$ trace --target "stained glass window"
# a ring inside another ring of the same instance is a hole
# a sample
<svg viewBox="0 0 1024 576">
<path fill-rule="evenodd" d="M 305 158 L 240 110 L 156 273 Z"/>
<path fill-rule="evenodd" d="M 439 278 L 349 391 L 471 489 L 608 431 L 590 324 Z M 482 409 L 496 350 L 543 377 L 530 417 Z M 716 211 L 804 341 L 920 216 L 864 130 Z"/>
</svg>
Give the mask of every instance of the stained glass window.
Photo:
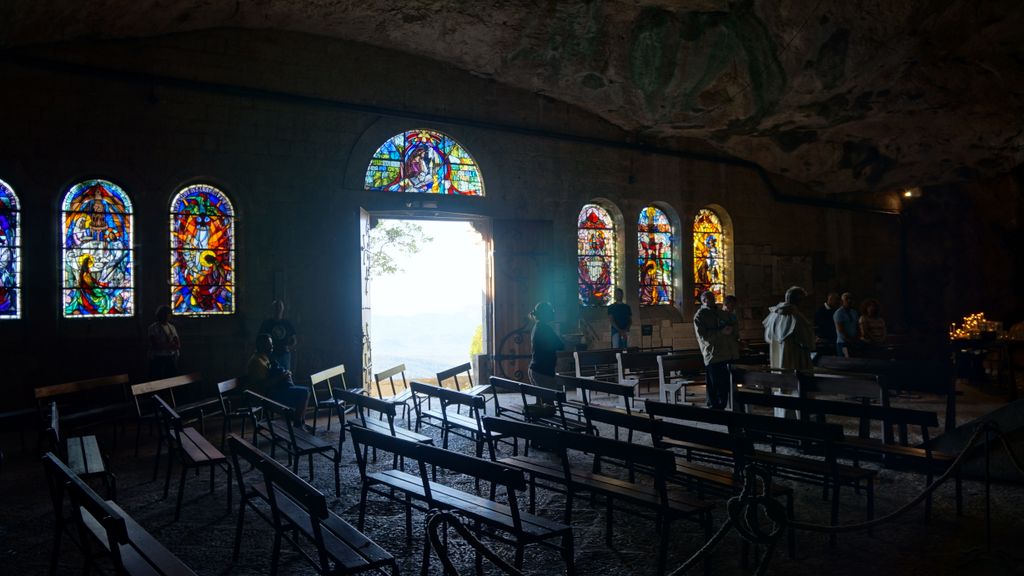
<svg viewBox="0 0 1024 576">
<path fill-rule="evenodd" d="M 673 291 L 672 226 L 666 213 L 652 204 L 641 211 L 638 221 L 638 267 L 641 305 L 654 305 L 673 304 Z"/>
<path fill-rule="evenodd" d="M 613 221 L 607 210 L 596 204 L 586 204 L 581 211 L 578 220 L 578 283 L 580 303 L 585 306 L 604 306 L 610 304 L 612 299 L 612 290 L 615 284 L 615 231 Z"/>
<path fill-rule="evenodd" d="M 235 310 L 234 229 L 234 213 L 230 201 L 222 191 L 210 185 L 199 184 L 186 187 L 177 194 L 171 202 L 170 227 L 171 265 L 170 269 L 171 307 L 174 314 L 189 315 L 230 314 Z"/>
<path fill-rule="evenodd" d="M 418 128 L 399 134 L 386 141 L 372 156 L 365 177 L 365 190 L 484 196 L 484 185 L 478 166 L 470 155 L 459 143 L 442 133 Z"/>
<path fill-rule="evenodd" d="M 722 302 L 725 292 L 726 280 L 725 259 L 726 241 L 725 230 L 718 215 L 710 209 L 700 209 L 695 217 L 693 230 L 694 280 L 694 298 L 699 301 L 699 296 L 704 292 L 710 290 L 715 293 L 717 302 Z"/>
<path fill-rule="evenodd" d="M 11 188 L 4 182 L 0 180 L 0 319 L 19 319 L 21 313 L 20 296 L 20 225 L 19 216 L 20 208 L 18 199 Z"/>
<path fill-rule="evenodd" d="M 134 311 L 133 278 L 132 205 L 126 193 L 114 183 L 103 180 L 87 180 L 73 186 L 65 195 L 62 208 L 63 274 L 63 314 L 68 318 L 132 316 Z"/>
</svg>

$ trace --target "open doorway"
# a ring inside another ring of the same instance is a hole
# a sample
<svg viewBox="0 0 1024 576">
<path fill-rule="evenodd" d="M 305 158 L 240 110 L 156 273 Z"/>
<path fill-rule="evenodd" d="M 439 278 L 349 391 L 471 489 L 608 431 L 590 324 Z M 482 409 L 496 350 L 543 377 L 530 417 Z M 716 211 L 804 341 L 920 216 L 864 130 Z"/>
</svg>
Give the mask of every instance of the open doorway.
<svg viewBox="0 0 1024 576">
<path fill-rule="evenodd" d="M 487 274 L 488 264 L 485 240 L 470 221 L 391 219 L 381 218 L 373 226 L 377 229 L 375 250 L 384 254 L 389 266 L 368 264 L 369 350 L 373 374 L 404 363 L 408 379 L 432 380 L 437 372 L 474 360 L 477 354 L 485 353 Z M 382 230 L 391 230 L 386 234 L 378 234 Z"/>
</svg>

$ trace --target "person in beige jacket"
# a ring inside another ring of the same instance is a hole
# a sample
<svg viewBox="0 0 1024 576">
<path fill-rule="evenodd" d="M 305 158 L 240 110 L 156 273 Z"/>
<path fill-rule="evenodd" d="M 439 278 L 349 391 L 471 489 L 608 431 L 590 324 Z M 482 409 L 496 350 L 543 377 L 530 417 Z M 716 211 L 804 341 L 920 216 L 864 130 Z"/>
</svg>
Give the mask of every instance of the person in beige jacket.
<svg viewBox="0 0 1024 576">
<path fill-rule="evenodd" d="M 706 290 L 700 297 L 702 305 L 694 317 L 694 328 L 706 367 L 706 400 L 708 408 L 725 409 L 729 401 L 731 390 L 731 378 L 728 368 L 728 363 L 739 358 L 739 344 L 734 335 L 738 328 L 735 317 L 731 314 L 719 310 L 715 301 L 715 293 Z"/>
</svg>

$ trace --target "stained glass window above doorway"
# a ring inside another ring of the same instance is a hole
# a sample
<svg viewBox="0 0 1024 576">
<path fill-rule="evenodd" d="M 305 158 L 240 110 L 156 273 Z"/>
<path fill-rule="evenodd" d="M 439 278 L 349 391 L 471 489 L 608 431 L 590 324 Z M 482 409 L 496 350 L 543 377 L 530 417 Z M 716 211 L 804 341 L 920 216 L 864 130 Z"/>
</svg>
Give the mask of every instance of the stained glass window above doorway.
<svg viewBox="0 0 1024 576">
<path fill-rule="evenodd" d="M 68 318 L 133 316 L 134 302 L 132 204 L 126 193 L 117 185 L 109 181 L 93 179 L 84 181 L 72 186 L 65 196 L 62 207 L 62 277 L 63 315 Z"/>
<path fill-rule="evenodd" d="M 184 188 L 172 199 L 170 213 L 170 269 L 171 307 L 174 314 L 188 315 L 229 314 L 235 312 L 235 265 L 234 211 L 228 198 L 221 190 L 206 184 L 196 184 Z"/>
<path fill-rule="evenodd" d="M 469 153 L 456 141 L 443 133 L 424 129 L 415 129 L 394 136 L 377 149 L 370 161 L 365 176 L 365 190 L 479 196 L 484 196 L 484 184 L 479 168 Z"/>
</svg>

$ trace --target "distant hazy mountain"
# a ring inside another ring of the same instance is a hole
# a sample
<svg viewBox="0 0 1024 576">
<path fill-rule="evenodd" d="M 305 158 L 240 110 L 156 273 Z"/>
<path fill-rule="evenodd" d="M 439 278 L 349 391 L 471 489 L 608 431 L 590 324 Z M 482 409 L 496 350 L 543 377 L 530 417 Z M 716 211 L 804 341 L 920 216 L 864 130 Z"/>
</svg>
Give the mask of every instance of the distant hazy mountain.
<svg viewBox="0 0 1024 576">
<path fill-rule="evenodd" d="M 397 364 L 405 363 L 407 377 L 432 376 L 437 372 L 470 361 L 469 350 L 475 330 L 481 323 L 481 313 L 479 307 L 468 307 L 451 314 L 428 313 L 403 316 L 387 316 L 373 315 L 371 321 L 371 340 L 374 371 L 380 371 Z"/>
</svg>

